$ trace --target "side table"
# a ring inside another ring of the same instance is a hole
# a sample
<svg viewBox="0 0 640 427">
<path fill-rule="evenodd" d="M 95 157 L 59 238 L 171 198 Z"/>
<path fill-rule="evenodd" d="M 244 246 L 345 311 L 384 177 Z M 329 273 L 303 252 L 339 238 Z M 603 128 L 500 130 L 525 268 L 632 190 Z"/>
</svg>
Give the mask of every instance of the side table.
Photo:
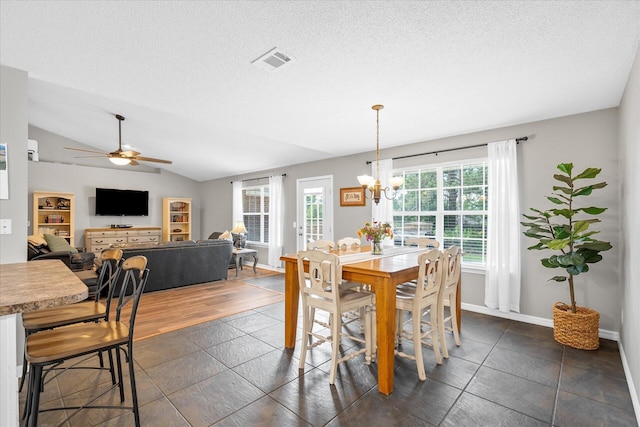
<svg viewBox="0 0 640 427">
<path fill-rule="evenodd" d="M 236 277 L 238 277 L 238 270 L 243 268 L 243 261 L 246 256 L 252 256 L 254 261 L 253 264 L 253 269 L 254 273 L 257 273 L 256 266 L 258 262 L 258 258 L 257 251 L 252 249 L 238 248 L 234 248 L 232 255 L 232 261 L 235 260 L 236 272 Z"/>
</svg>

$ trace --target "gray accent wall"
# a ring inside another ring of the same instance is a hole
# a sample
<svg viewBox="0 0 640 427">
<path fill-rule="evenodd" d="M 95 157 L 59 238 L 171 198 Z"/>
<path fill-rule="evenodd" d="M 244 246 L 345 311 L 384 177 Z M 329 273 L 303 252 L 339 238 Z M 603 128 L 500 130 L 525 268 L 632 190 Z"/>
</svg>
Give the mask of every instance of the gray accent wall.
<svg viewBox="0 0 640 427">
<path fill-rule="evenodd" d="M 28 77 L 27 72 L 0 65 L 0 141 L 7 144 L 8 168 L 9 200 L 0 200 L 0 218 L 12 220 L 12 234 L 0 235 L 0 264 L 20 262 L 26 260 L 27 214 L 27 138 L 28 116 Z"/>
<path fill-rule="evenodd" d="M 621 292 L 619 296 L 621 302 L 620 319 L 620 345 L 625 354 L 630 375 L 635 388 L 636 417 L 640 420 L 640 258 L 640 84 L 640 47 L 639 47 L 620 106 L 619 136 L 620 140 L 620 181 L 619 192 L 621 203 L 620 239 L 621 243 L 618 268 L 620 272 Z"/>
<path fill-rule="evenodd" d="M 28 187 L 29 197 L 28 204 L 30 213 L 33 205 L 32 196 L 33 191 L 50 191 L 69 192 L 75 194 L 75 209 L 74 224 L 75 246 L 84 248 L 84 228 L 108 227 L 112 224 L 130 224 L 137 227 L 162 227 L 162 197 L 184 197 L 193 199 L 192 213 L 193 217 L 192 238 L 198 239 L 200 234 L 201 207 L 199 201 L 199 183 L 188 178 L 165 171 L 158 173 L 136 172 L 131 165 L 120 170 L 97 167 L 55 163 L 41 162 L 29 162 L 29 183 Z M 134 216 L 121 217 L 95 216 L 95 187 L 149 191 L 149 216 L 142 217 Z M 39 145 L 47 141 L 40 140 Z"/>
<path fill-rule="evenodd" d="M 618 162 L 618 108 L 604 110 L 507 127 L 387 149 L 381 151 L 381 159 L 478 144 L 529 135 L 529 140 L 518 145 L 521 198 L 520 202 L 522 211 L 529 207 L 543 208 L 549 204 L 545 197 L 552 189 L 557 163 L 573 161 L 576 169 L 602 167 L 601 177 L 610 185 L 594 193 L 590 201 L 595 206 L 609 207 L 598 226 L 603 240 L 611 241 L 613 249 L 603 254 L 604 260 L 593 267 L 590 273 L 577 277 L 576 297 L 578 304 L 598 310 L 601 316 L 600 328 L 612 331 L 618 331 L 622 295 L 623 291 L 618 264 L 621 237 L 618 230 L 620 215 Z M 292 226 L 296 213 L 296 179 L 332 174 L 334 182 L 333 194 L 334 208 L 334 238 L 353 236 L 358 228 L 370 218 L 371 202 L 365 207 L 339 207 L 339 188 L 358 186 L 356 176 L 371 171 L 365 161 L 375 159 L 375 152 L 361 154 L 308 163 L 221 180 L 202 182 L 202 207 L 207 214 L 203 221 L 203 229 L 223 231 L 231 226 L 231 181 L 285 173 L 285 222 L 284 253 L 296 253 L 296 233 Z M 550 319 L 553 305 L 555 301 L 569 301 L 568 286 L 547 281 L 555 273 L 540 264 L 541 252 L 530 252 L 525 248 L 534 244 L 522 235 L 522 271 L 521 314 Z M 486 148 L 471 149 L 399 160 L 394 163 L 394 167 L 406 167 L 486 157 Z M 464 272 L 462 298 L 463 303 L 484 306 L 484 273 Z M 261 261 L 267 258 L 266 248 L 258 248 Z M 386 134 L 394 133 L 392 129 L 386 129 Z"/>
</svg>

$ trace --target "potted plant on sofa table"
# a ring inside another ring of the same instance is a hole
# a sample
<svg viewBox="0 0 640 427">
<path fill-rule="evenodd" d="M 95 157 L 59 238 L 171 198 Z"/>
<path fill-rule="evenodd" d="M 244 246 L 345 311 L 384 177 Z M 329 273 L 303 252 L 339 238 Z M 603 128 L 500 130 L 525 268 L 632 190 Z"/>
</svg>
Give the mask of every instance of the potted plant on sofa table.
<svg viewBox="0 0 640 427">
<path fill-rule="evenodd" d="M 539 242 L 527 249 L 532 250 L 551 250 L 559 253 L 541 259 L 542 265 L 548 268 L 560 268 L 565 270 L 566 274 L 553 276 L 550 280 L 558 282 L 568 282 L 570 295 L 570 305 L 557 302 L 553 306 L 554 339 L 561 343 L 575 348 L 593 350 L 599 347 L 599 312 L 576 305 L 574 287 L 574 277 L 589 272 L 589 266 L 602 260 L 601 252 L 611 249 L 611 244 L 592 237 L 599 232 L 589 229 L 591 225 L 600 221 L 596 216 L 602 214 L 607 208 L 593 207 L 576 207 L 575 199 L 591 195 L 593 190 L 605 187 L 608 183 L 602 182 L 593 184 L 581 185 L 582 180 L 592 180 L 602 171 L 598 168 L 588 168 L 577 175 L 573 175 L 573 163 L 562 163 L 556 166 L 560 173 L 553 176 L 559 183 L 554 186 L 552 195 L 546 198 L 557 207 L 546 210 L 530 209 L 535 215 L 522 215 L 532 222 L 520 222 L 529 229 L 524 232 L 525 236 L 535 239 Z"/>
</svg>

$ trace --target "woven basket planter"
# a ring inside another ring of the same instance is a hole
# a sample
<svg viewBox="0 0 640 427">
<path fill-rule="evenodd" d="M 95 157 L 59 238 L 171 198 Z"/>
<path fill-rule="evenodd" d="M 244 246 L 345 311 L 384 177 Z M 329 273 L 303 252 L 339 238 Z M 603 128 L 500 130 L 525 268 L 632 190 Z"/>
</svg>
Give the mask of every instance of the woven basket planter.
<svg viewBox="0 0 640 427">
<path fill-rule="evenodd" d="M 560 302 L 556 302 L 553 307 L 554 339 L 560 343 L 574 348 L 586 350 L 594 350 L 599 348 L 599 312 L 588 308 L 576 306 L 576 313 L 572 313 L 569 305 Z"/>
</svg>

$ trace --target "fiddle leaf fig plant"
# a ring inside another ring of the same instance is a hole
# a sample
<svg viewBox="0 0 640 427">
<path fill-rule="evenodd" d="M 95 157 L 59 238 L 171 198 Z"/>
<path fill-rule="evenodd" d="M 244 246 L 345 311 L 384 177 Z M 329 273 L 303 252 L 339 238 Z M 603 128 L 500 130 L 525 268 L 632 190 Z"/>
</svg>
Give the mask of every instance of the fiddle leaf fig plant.
<svg viewBox="0 0 640 427">
<path fill-rule="evenodd" d="M 607 182 L 589 183 L 582 183 L 596 178 L 602 169 L 589 167 L 577 175 L 573 175 L 573 163 L 560 163 L 556 168 L 561 172 L 553 176 L 558 183 L 553 186 L 553 193 L 546 198 L 556 207 L 545 210 L 530 208 L 534 215 L 522 215 L 528 220 L 520 223 L 527 228 L 523 235 L 539 241 L 528 250 L 551 250 L 559 253 L 541 259 L 542 266 L 553 269 L 557 268 L 564 269 L 564 274 L 554 276 L 550 280 L 561 282 L 568 281 L 571 301 L 571 312 L 576 313 L 576 305 L 574 289 L 574 276 L 588 272 L 589 266 L 602 260 L 601 252 L 611 249 L 611 243 L 598 240 L 592 236 L 600 232 L 590 229 L 591 225 L 601 221 L 597 217 L 608 208 L 592 207 L 576 207 L 575 200 L 591 195 L 594 190 L 604 188 Z"/>
</svg>

